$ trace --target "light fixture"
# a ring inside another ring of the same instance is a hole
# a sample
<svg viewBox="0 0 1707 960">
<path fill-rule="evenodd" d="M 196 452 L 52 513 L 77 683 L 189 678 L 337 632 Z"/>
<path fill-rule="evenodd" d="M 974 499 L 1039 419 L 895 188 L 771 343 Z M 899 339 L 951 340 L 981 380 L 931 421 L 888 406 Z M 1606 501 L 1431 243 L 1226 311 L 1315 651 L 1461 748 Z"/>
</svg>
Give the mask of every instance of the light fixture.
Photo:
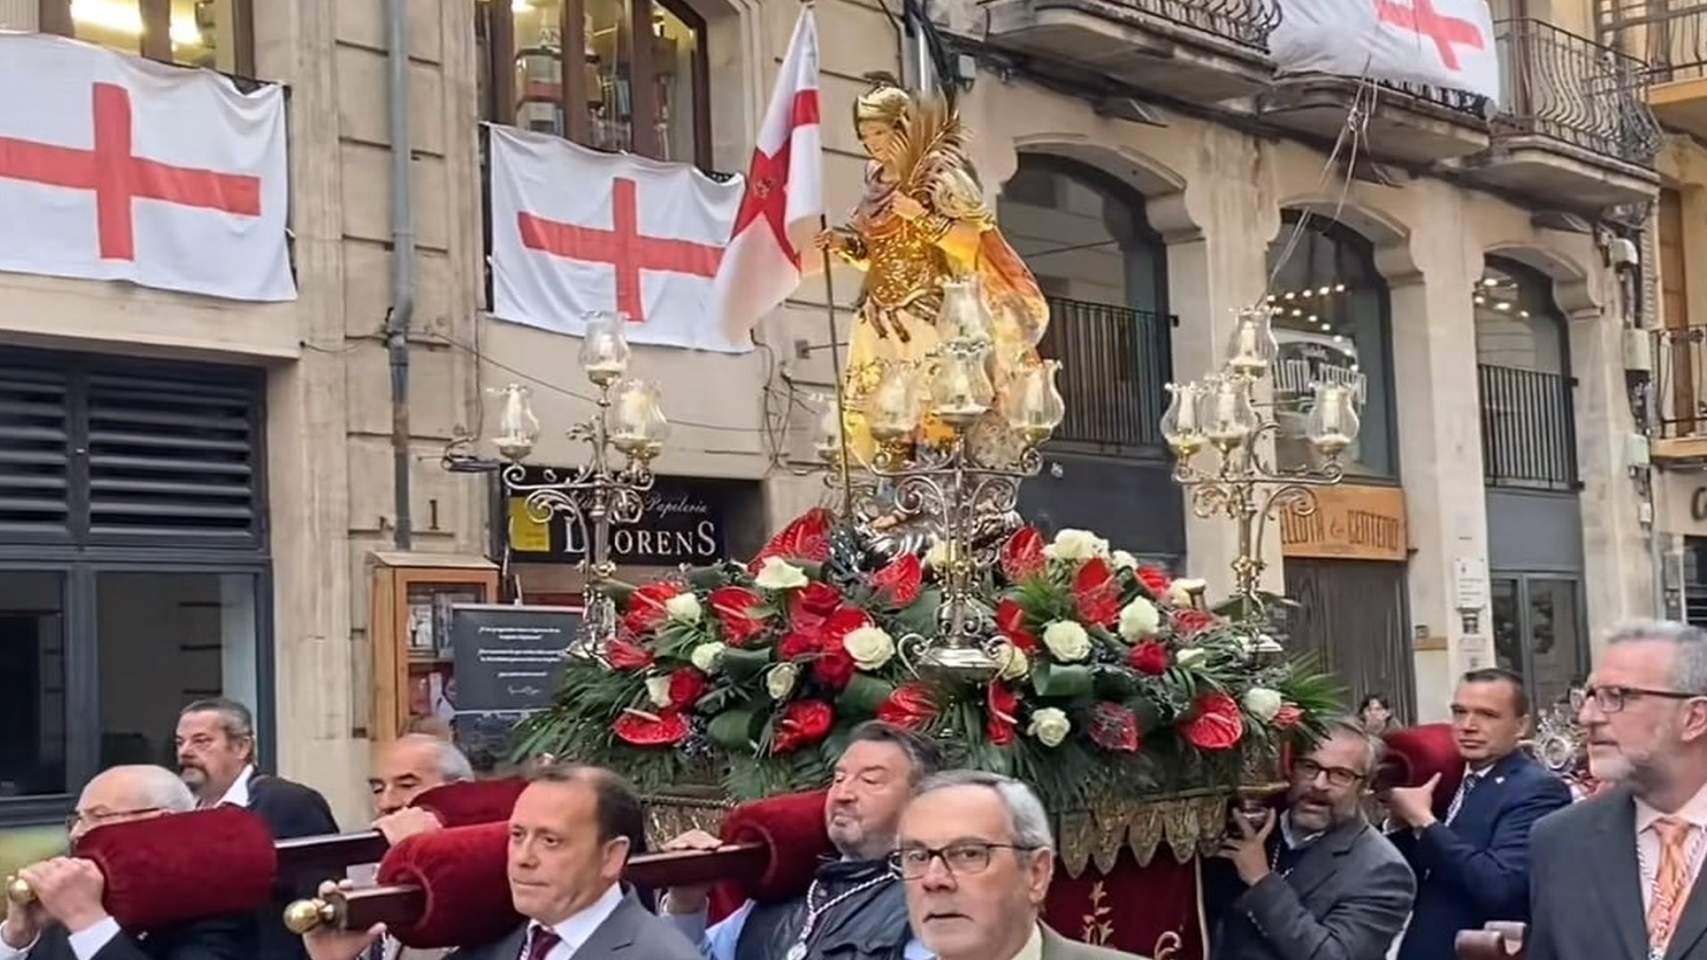
<svg viewBox="0 0 1707 960">
<path fill-rule="evenodd" d="M 1234 328 L 1228 340 L 1225 357 L 1227 365 L 1235 373 L 1254 378 L 1263 376 L 1279 350 L 1273 331 L 1271 320 L 1272 312 L 1267 306 L 1241 310 L 1237 315 Z M 1294 309 L 1294 316 L 1301 315 L 1301 310 Z"/>
<path fill-rule="evenodd" d="M 621 313 L 596 311 L 588 314 L 582 343 L 579 353 L 579 361 L 589 380 L 601 387 L 607 387 L 625 375 L 630 356 L 630 349 L 626 341 L 627 317 Z"/>
<path fill-rule="evenodd" d="M 1315 385 L 1315 402 L 1306 424 L 1306 438 L 1313 448 L 1326 457 L 1336 457 L 1355 441 L 1360 425 L 1350 388 L 1343 384 L 1323 382 Z"/>
<path fill-rule="evenodd" d="M 1339 283 L 1334 286 L 1333 289 L 1334 292 L 1345 292 L 1347 288 L 1344 283 Z"/>
<path fill-rule="evenodd" d="M 1486 298 L 1482 295 L 1478 294 L 1473 297 L 1475 305 L 1486 305 Z"/>
<path fill-rule="evenodd" d="M 1491 277 L 1487 277 L 1482 280 L 1482 284 L 1486 287 L 1496 287 L 1500 285 L 1500 281 L 1498 279 Z"/>
<path fill-rule="evenodd" d="M 504 387 L 491 391 L 502 395 L 498 432 L 494 439 L 494 445 L 501 456 L 513 462 L 526 458 L 535 446 L 540 430 L 540 423 L 531 408 L 530 389 L 519 384 L 512 383 Z"/>
<path fill-rule="evenodd" d="M 1054 380 L 1061 366 L 1057 360 L 1044 360 L 1028 366 L 1010 379 L 1006 401 L 1006 417 L 1010 428 L 1034 447 L 1048 438 L 1064 419 L 1065 403 Z"/>
<path fill-rule="evenodd" d="M 1508 301 L 1499 301 L 1494 304 L 1494 309 L 1503 312 L 1510 311 L 1512 308 L 1512 304 Z"/>
</svg>

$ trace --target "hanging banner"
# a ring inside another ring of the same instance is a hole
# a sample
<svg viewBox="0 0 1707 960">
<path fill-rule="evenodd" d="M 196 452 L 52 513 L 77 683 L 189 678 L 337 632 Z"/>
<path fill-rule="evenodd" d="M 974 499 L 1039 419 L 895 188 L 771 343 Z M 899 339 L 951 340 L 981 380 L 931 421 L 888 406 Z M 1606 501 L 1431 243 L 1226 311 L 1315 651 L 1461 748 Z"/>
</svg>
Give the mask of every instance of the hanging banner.
<svg viewBox="0 0 1707 960">
<path fill-rule="evenodd" d="M 1501 75 L 1490 11 L 1485 0 L 1281 0 L 1282 19 L 1269 38 L 1270 48 L 1280 74 L 1315 72 L 1420 84 L 1470 92 L 1499 103 Z"/>
<path fill-rule="evenodd" d="M 502 319 L 580 337 L 585 331 L 585 315 L 593 311 L 619 311 L 629 317 L 628 340 L 735 353 L 752 350 L 750 337 L 725 334 L 715 306 L 713 283 L 741 201 L 744 183 L 739 176 L 721 184 L 689 165 L 590 150 L 557 137 L 500 126 L 489 126 L 493 312 Z"/>
<path fill-rule="evenodd" d="M 283 89 L 273 84 L 245 94 L 221 74 L 162 64 L 49 34 L 0 33 L 0 225 L 0 270 L 66 277 L 130 281 L 144 286 L 239 300 L 280 301 L 296 298 L 287 249 L 288 179 Z"/>
</svg>

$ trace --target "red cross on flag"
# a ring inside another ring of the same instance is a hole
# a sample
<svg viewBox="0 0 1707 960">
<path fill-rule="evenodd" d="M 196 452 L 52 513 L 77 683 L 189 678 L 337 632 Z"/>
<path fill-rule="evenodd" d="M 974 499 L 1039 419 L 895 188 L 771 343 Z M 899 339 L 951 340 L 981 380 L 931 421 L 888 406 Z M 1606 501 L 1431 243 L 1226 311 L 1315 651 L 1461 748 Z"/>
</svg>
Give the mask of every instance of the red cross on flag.
<svg viewBox="0 0 1707 960">
<path fill-rule="evenodd" d="M 490 126 L 493 314 L 506 320 L 577 336 L 584 334 L 586 313 L 617 310 L 629 316 L 629 340 L 728 352 L 751 351 L 750 337 L 725 337 L 715 315 L 712 286 L 741 197 L 741 179 L 720 184 L 689 165 L 590 150 L 557 137 L 500 126 Z"/>
<path fill-rule="evenodd" d="M 1271 35 L 1270 47 L 1280 73 L 1318 72 L 1424 84 L 1482 95 L 1497 103 L 1500 97 L 1500 70 L 1490 12 L 1486 0 L 1282 0 L 1282 22 Z"/>
<path fill-rule="evenodd" d="M 0 270 L 67 277 L 129 281 L 145 286 L 240 300 L 277 301 L 296 298 L 287 247 L 288 182 L 283 91 L 273 84 L 245 94 L 218 73 L 168 66 L 77 41 L 41 34 L 0 33 Z"/>
<path fill-rule="evenodd" d="M 746 189 L 716 286 L 721 313 L 728 336 L 746 338 L 763 315 L 779 306 L 797 288 L 804 264 L 812 264 L 811 240 L 820 227 L 824 212 L 821 138 L 819 120 L 819 55 L 813 7 L 803 5 L 757 138 Z"/>
</svg>

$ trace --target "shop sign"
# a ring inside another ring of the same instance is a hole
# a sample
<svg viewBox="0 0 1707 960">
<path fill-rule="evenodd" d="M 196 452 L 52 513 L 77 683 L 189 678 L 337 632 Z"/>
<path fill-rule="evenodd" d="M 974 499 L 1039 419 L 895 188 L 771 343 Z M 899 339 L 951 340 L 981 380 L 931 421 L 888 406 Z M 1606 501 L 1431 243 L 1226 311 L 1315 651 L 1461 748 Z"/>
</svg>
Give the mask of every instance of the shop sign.
<svg viewBox="0 0 1707 960">
<path fill-rule="evenodd" d="M 643 512 L 637 524 L 613 524 L 610 535 L 611 559 L 619 565 L 669 566 L 715 562 L 725 557 L 725 531 L 732 493 L 723 481 L 660 477 L 643 499 Z M 561 513 L 543 522 L 529 516 L 524 496 L 504 491 L 508 546 L 514 559 L 523 562 L 579 562 L 586 554 L 590 533 L 589 525 Z M 543 468 L 529 468 L 525 484 L 544 482 Z"/>
<path fill-rule="evenodd" d="M 1367 560 L 1402 562 L 1406 560 L 1409 546 L 1403 491 L 1397 487 L 1342 485 L 1312 488 L 1316 498 L 1316 509 L 1306 515 L 1289 508 L 1281 513 L 1280 522 L 1283 555 L 1289 557 Z"/>
</svg>

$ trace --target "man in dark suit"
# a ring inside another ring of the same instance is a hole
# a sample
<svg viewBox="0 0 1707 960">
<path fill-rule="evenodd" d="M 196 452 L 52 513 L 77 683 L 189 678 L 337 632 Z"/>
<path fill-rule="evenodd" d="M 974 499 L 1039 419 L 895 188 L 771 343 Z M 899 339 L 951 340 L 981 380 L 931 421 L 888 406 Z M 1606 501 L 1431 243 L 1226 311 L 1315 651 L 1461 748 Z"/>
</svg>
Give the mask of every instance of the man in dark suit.
<svg viewBox="0 0 1707 960">
<path fill-rule="evenodd" d="M 1226 840 L 1219 855 L 1232 863 L 1241 892 L 1220 909 L 1210 954 L 1218 960 L 1377 960 L 1384 956 L 1411 908 L 1416 886 L 1411 870 L 1391 843 L 1366 821 L 1361 806 L 1384 747 L 1380 740 L 1367 734 L 1358 722 L 1348 718 L 1330 723 L 1327 736 L 1310 755 L 1295 760 L 1285 812 L 1268 811 L 1258 826 L 1249 825 L 1242 814 L 1234 817 L 1235 833 Z M 1215 887 L 1217 878 L 1206 876 L 1205 887 Z"/>
<path fill-rule="evenodd" d="M 459 949 L 451 960 L 701 960 L 698 950 L 670 924 L 648 912 L 619 881 L 632 850 L 639 849 L 644 833 L 644 817 L 638 795 L 620 776 L 602 768 L 552 764 L 535 771 L 511 813 L 507 869 L 512 905 L 526 921 L 496 942 Z M 318 931 L 303 937 L 314 960 L 358 960 L 385 934 L 383 923 L 363 932 Z"/>
<path fill-rule="evenodd" d="M 103 902 L 105 880 L 95 863 L 73 856 L 52 859 L 26 868 L 19 873 L 36 895 L 36 901 L 26 906 L 8 901 L 7 917 L 0 927 L 0 960 L 247 960 L 254 956 L 253 921 L 248 917 L 225 917 L 158 931 L 125 931 L 106 911 Z M 119 766 L 100 773 L 84 788 L 70 826 L 73 855 L 79 838 L 98 825 L 159 817 L 195 809 L 194 799 L 186 785 L 168 769 L 152 766 Z"/>
<path fill-rule="evenodd" d="M 252 714 L 245 705 L 223 697 L 195 701 L 181 710 L 175 738 L 180 773 L 202 808 L 228 804 L 249 809 L 262 819 L 276 840 L 339 832 L 326 800 L 312 788 L 278 777 L 257 773 L 255 765 L 256 744 Z M 257 918 L 258 960 L 298 960 L 305 956 L 300 939 L 283 927 L 282 910 L 291 900 L 311 895 L 322 877 L 280 877 L 274 902 L 265 907 Z"/>
<path fill-rule="evenodd" d="M 1417 874 L 1419 893 L 1398 956 L 1400 960 L 1453 960 L 1455 933 L 1496 920 L 1521 921 L 1528 919 L 1529 833 L 1538 819 L 1570 803 L 1569 787 L 1518 748 L 1529 721 L 1529 703 L 1519 675 L 1493 668 L 1466 672 L 1455 693 L 1451 708 L 1454 742 L 1465 766 L 1463 776 L 1442 820 L 1433 811 L 1438 774 L 1419 787 L 1393 789 L 1385 798 L 1396 828 L 1390 835 Z"/>
<path fill-rule="evenodd" d="M 1642 622 L 1619 629 L 1610 638 L 1581 698 L 1577 717 L 1587 734 L 1591 775 L 1616 787 L 1544 818 L 1535 827 L 1532 842 L 1531 922 L 1527 948 L 1530 960 L 1680 960 L 1707 956 L 1707 885 L 1698 882 L 1707 827 L 1707 632 L 1681 623 Z"/>
</svg>

